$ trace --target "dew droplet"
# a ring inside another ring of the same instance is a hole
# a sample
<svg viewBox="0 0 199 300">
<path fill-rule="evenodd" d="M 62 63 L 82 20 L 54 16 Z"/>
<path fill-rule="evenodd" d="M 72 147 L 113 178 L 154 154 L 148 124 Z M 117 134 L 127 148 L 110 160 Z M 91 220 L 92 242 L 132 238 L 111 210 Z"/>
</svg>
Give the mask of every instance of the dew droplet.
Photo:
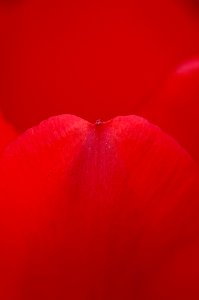
<svg viewBox="0 0 199 300">
<path fill-rule="evenodd" d="M 100 126 L 103 122 L 101 119 L 97 119 L 95 123 L 96 126 Z"/>
</svg>

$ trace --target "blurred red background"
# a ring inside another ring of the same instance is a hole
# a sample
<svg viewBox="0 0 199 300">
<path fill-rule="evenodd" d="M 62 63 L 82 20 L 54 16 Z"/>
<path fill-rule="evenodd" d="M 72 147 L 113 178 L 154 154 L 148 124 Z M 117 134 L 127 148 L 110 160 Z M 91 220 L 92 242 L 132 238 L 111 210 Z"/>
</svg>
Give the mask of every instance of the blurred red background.
<svg viewBox="0 0 199 300">
<path fill-rule="evenodd" d="M 170 72 L 185 59 L 194 57 L 199 51 L 199 26 L 196 14 L 195 4 L 177 0 L 151 1 L 111 1 L 66 1 L 62 0 L 52 1 L 25 0 L 21 1 L 1 1 L 0 52 L 0 105 L 7 119 L 13 122 L 19 130 L 23 130 L 52 115 L 67 113 L 75 114 L 92 121 L 99 118 L 108 119 L 117 115 L 136 114 L 144 102 L 149 100 Z"/>
</svg>

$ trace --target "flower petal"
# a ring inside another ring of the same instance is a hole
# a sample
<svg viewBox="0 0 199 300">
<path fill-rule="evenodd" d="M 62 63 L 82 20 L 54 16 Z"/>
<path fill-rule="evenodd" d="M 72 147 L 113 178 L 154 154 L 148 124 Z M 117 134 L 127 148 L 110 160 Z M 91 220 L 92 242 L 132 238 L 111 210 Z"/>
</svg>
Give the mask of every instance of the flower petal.
<svg viewBox="0 0 199 300">
<path fill-rule="evenodd" d="M 141 109 L 140 114 L 159 126 L 165 131 L 175 137 L 180 144 L 187 149 L 192 156 L 199 162 L 199 59 L 195 59 L 187 62 L 174 71 L 159 91 L 156 97 L 150 101 Z"/>
<path fill-rule="evenodd" d="M 28 131 L 8 147 L 0 164 L 0 218 L 1 222 L 0 277 L 0 299 L 38 300 L 42 299 L 105 300 L 116 299 L 135 300 L 197 299 L 199 295 L 198 284 L 198 244 L 199 240 L 198 201 L 198 170 L 188 154 L 173 140 L 164 134 L 160 130 L 143 119 L 133 116 L 119 117 L 109 121 L 92 124 L 77 117 L 66 115 L 53 118 Z"/>
</svg>

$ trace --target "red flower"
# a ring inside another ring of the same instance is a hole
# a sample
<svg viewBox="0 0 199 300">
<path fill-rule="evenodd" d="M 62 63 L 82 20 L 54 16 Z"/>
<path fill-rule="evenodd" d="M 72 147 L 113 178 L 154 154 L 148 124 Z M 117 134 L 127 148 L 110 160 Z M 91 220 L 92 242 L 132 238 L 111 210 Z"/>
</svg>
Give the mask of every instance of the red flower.
<svg viewBox="0 0 199 300">
<path fill-rule="evenodd" d="M 2 66 L 0 85 L 1 106 L 5 115 L 18 129 L 22 130 L 51 115 L 65 112 L 78 114 L 91 121 L 99 117 L 109 119 L 116 115 L 136 113 L 150 120 L 154 125 L 137 116 L 117 117 L 105 122 L 98 120 L 93 124 L 73 115 L 64 115 L 53 117 L 30 129 L 9 144 L 16 134 L 6 122 L 0 123 L 0 300 L 52 300 L 67 299 L 71 300 L 112 299 L 194 300 L 199 299 L 199 256 L 199 172 L 198 168 L 199 154 L 198 134 L 199 130 L 198 98 L 199 94 L 199 62 L 194 59 L 176 69 L 176 65 L 198 53 L 199 45 L 197 37 L 199 30 L 197 20 L 184 4 L 169 0 L 161 3 L 156 0 L 135 2 L 86 2 L 50 1 L 15 0 L 9 3 L 1 1 L 0 61 Z"/>
</svg>

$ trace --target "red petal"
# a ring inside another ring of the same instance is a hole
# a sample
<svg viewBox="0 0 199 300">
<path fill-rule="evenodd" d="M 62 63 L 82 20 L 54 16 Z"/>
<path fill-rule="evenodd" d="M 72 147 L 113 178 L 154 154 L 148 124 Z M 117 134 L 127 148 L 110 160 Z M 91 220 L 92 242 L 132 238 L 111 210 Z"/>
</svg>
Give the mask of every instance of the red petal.
<svg viewBox="0 0 199 300">
<path fill-rule="evenodd" d="M 148 98 L 158 87 L 160 83 L 175 65 L 187 58 L 199 52 L 199 25 L 179 0 L 143 0 L 135 1 L 127 0 L 119 1 L 115 0 L 97 1 L 85 0 L 80 1 L 50 0 L 18 0 L 12 1 L 7 0 L 8 5 L 0 6 L 1 19 L 0 36 L 1 43 L 0 52 L 1 77 L 0 82 L 0 93 L 1 105 L 9 118 L 17 127 L 23 130 L 50 116 L 65 113 L 70 113 L 78 115 L 92 121 L 99 118 L 108 119 L 118 115 L 135 114 L 143 99 Z"/>
<path fill-rule="evenodd" d="M 5 146 L 14 139 L 17 135 L 16 131 L 15 130 L 9 123 L 5 121 L 1 114 L 0 115 L 0 153 L 4 150 Z"/>
<path fill-rule="evenodd" d="M 178 140 L 190 153 L 199 163 L 199 60 L 195 59 L 188 62 L 177 69 L 168 79 L 158 93 L 157 97 L 148 102 L 140 114 L 159 126 Z"/>
<path fill-rule="evenodd" d="M 143 119 L 133 116 L 116 118 L 107 122 L 98 122 L 93 125 L 79 118 L 67 115 L 53 118 L 28 131 L 9 147 L 1 162 L 0 182 L 1 246 L 0 253 L 1 299 L 38 300 L 42 299 L 105 300 L 116 299 L 120 300 L 145 299 L 161 300 L 176 299 L 198 299 L 198 242 L 199 236 L 198 205 L 198 171 L 189 156 L 172 139 L 165 135 L 157 128 Z"/>
</svg>

